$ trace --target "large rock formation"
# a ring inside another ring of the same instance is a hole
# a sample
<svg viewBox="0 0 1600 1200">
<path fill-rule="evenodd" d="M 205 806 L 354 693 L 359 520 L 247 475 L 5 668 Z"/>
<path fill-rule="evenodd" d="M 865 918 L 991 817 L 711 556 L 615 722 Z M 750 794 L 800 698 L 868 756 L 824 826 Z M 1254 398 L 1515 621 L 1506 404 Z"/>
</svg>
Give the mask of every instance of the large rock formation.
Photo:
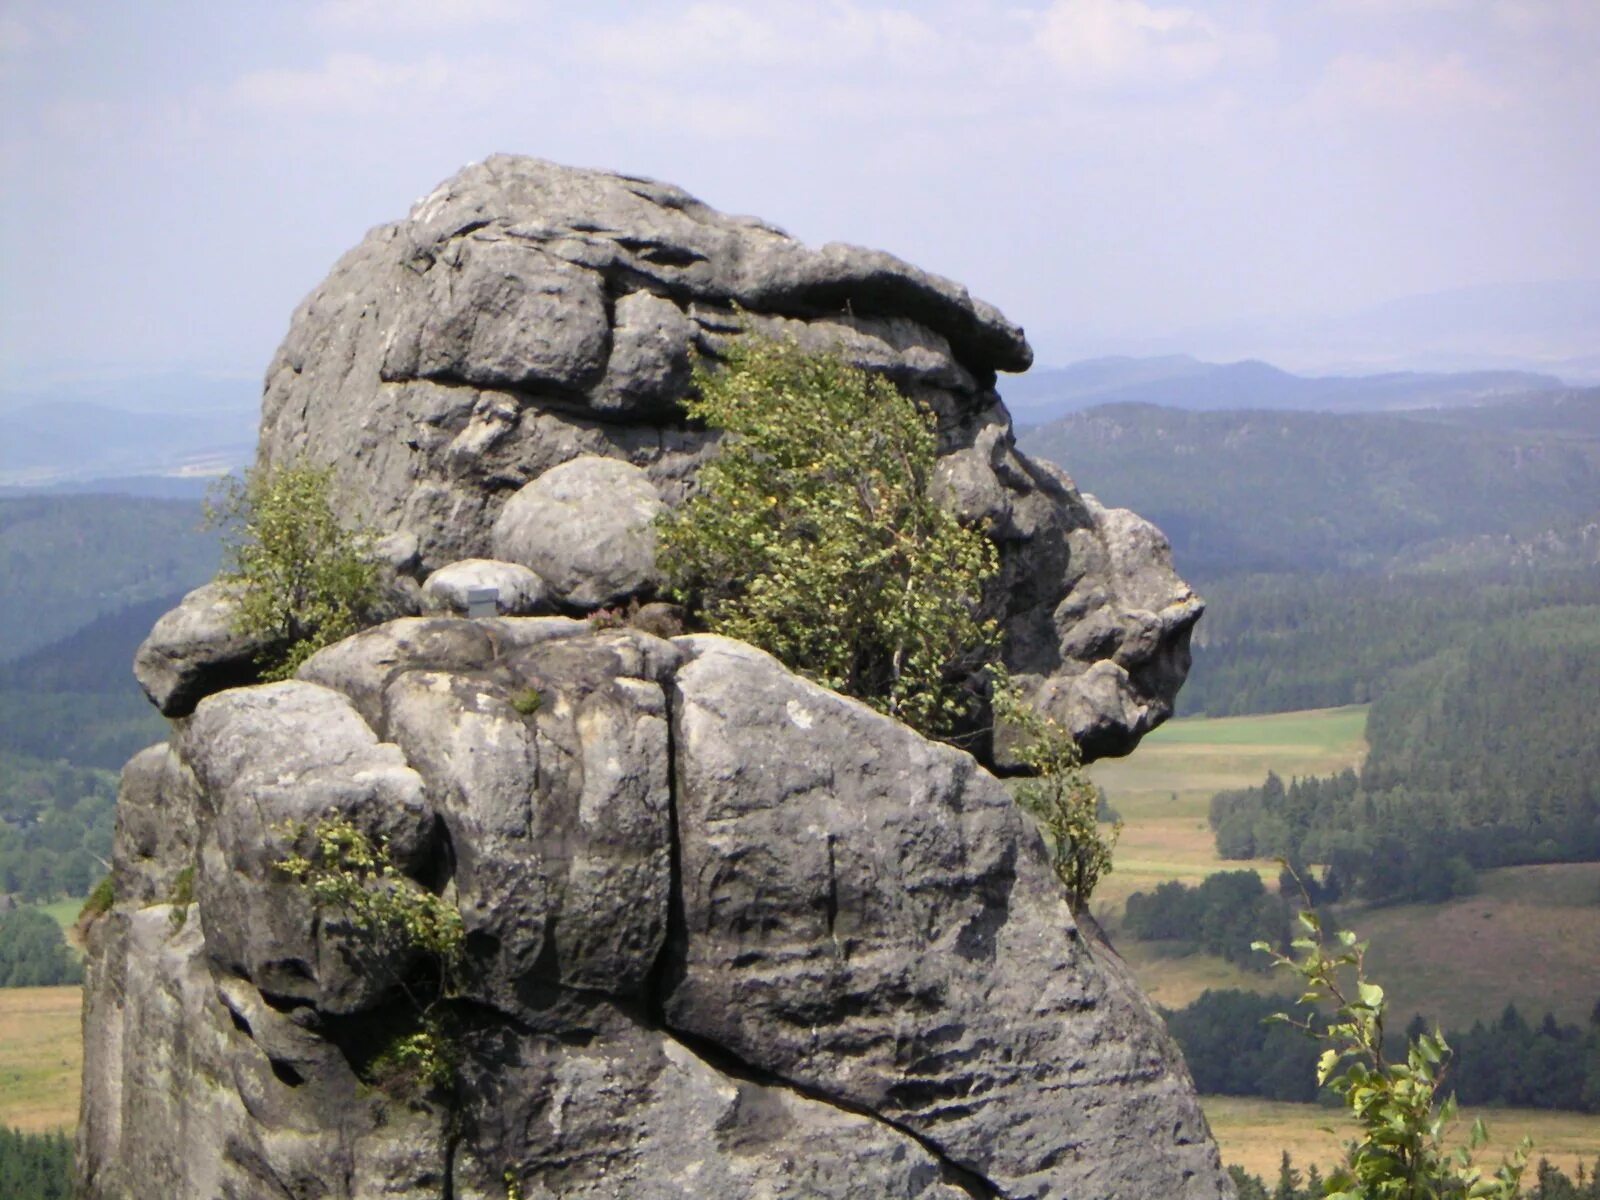
<svg viewBox="0 0 1600 1200">
<path fill-rule="evenodd" d="M 153 1194 L 178 1200 L 569 1197 L 1213 1198 L 1232 1195 L 1175 1047 L 1111 949 L 1080 928 L 1060 896 L 1037 833 L 975 759 L 799 678 L 750 646 L 682 632 L 656 591 L 653 515 L 684 497 L 715 439 L 679 416 L 692 354 L 712 357 L 746 331 L 785 334 L 887 373 L 938 415 L 945 500 L 1000 541 L 1006 662 L 1093 754 L 1124 752 L 1171 710 L 1199 608 L 1151 525 L 1079 494 L 1061 471 L 1016 453 L 994 373 L 1028 366 L 1022 332 L 960 288 L 877 252 L 834 246 L 812 252 L 763 223 L 720 215 L 670 186 L 499 157 L 469 169 L 351 252 L 300 310 L 267 378 L 261 457 L 331 463 L 346 504 L 383 532 L 387 608 L 406 615 L 320 651 L 288 682 L 252 686 L 255 644 L 232 634 L 226 590 L 201 588 L 154 628 L 135 671 L 176 732 L 125 768 L 114 857 L 115 906 L 91 929 L 80 1160 L 90 1200 Z M 362 926 L 277 866 L 335 817 L 385 845 L 398 873 L 380 886 L 437 898 L 465 923 L 458 962 Z M 398 1068 L 394 1052 L 428 1022 L 453 1063 L 432 1084 Z M 632 629 L 577 617 L 639 601 Z"/>
<path fill-rule="evenodd" d="M 995 372 L 1026 370 L 1033 357 L 1020 329 L 960 287 L 879 252 L 836 244 L 814 251 L 759 220 L 722 215 L 671 185 L 499 155 L 461 172 L 418 203 L 406 220 L 374 229 L 299 308 L 267 375 L 260 449 L 266 463 L 300 457 L 335 466 L 346 504 L 384 532 L 402 530 L 418 539 L 420 574 L 465 558 L 505 557 L 514 538 L 494 536 L 503 508 L 542 513 L 587 502 L 591 522 L 619 525 L 592 470 L 508 507 L 520 490 L 564 463 L 589 454 L 633 463 L 668 505 L 679 501 L 714 439 L 684 422 L 676 404 L 688 386 L 691 355 L 711 357 L 745 328 L 839 349 L 863 367 L 886 373 L 938 414 L 942 438 L 942 479 L 950 503 L 969 519 L 987 522 L 1003 553 L 996 593 L 1004 613 L 1006 662 L 1041 704 L 1072 726 L 1088 756 L 1124 753 L 1166 716 L 1189 665 L 1189 632 L 1202 606 L 1172 570 L 1164 539 L 1148 522 L 1079 494 L 1063 471 L 1017 452 Z M 654 578 L 627 558 L 638 542 L 623 531 L 614 563 L 600 546 L 560 567 L 570 578 L 552 582 L 566 612 L 615 600 L 619 578 L 647 591 Z M 650 506 L 631 486 L 626 506 Z"/>
<path fill-rule="evenodd" d="M 561 618 L 450 618 L 393 621 L 318 653 L 289 682 L 231 689 L 204 699 L 168 745 L 139 754 L 125 771 L 116 852 L 117 905 L 92 930 L 81 1161 L 89 1196 L 504 1199 L 510 1179 L 525 1197 L 974 1197 L 1214 1198 L 1231 1194 L 1177 1051 L 1112 952 L 1083 934 L 1062 899 L 1037 836 L 997 781 L 968 756 L 796 676 L 748 645 L 708 636 L 662 639 Z M 343 817 L 385 842 L 412 886 L 441 893 L 465 920 L 464 955 L 437 1007 L 459 1062 L 445 1086 L 382 1085 L 381 1045 L 413 1028 L 439 966 L 411 945 L 374 945 L 274 866 L 295 848 L 296 826 Z M 188 871 L 195 901 L 174 918 Z"/>
</svg>

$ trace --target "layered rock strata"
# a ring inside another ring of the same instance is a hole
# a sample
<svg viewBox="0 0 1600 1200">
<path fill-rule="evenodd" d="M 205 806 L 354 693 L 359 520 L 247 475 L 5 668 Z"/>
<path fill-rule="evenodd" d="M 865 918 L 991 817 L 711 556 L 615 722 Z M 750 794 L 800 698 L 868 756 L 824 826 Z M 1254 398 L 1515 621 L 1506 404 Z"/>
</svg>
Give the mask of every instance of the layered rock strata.
<svg viewBox="0 0 1600 1200">
<path fill-rule="evenodd" d="M 145 750 L 125 770 L 115 851 L 116 905 L 92 930 L 80 1163 L 89 1196 L 504 1199 L 513 1183 L 523 1197 L 978 1197 L 1213 1198 L 1231 1194 L 1177 1050 L 1112 953 L 1084 937 L 1059 893 L 1038 838 L 999 783 L 968 756 L 796 676 L 750 646 L 706 635 L 668 639 L 561 618 L 431 618 L 399 619 L 319 652 L 288 682 L 231 689 L 202 700 L 169 744 Z M 274 865 L 294 850 L 294 831 L 337 816 L 385 843 L 411 887 L 441 894 L 465 920 L 464 954 L 439 1006 L 457 1062 L 448 1084 L 382 1089 L 382 1046 L 415 1026 L 418 996 L 437 986 L 438 964 L 407 945 L 375 948 Z"/>
</svg>

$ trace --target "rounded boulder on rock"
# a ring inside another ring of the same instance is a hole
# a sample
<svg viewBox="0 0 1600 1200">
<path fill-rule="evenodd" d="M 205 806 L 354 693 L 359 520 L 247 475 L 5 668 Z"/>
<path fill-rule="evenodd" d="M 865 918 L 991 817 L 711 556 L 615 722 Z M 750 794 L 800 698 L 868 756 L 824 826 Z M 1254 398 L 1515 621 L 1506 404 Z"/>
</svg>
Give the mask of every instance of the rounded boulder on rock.
<svg viewBox="0 0 1600 1200">
<path fill-rule="evenodd" d="M 495 558 L 527 567 L 549 583 L 553 600 L 570 607 L 588 611 L 654 592 L 663 580 L 656 564 L 657 540 L 655 522 L 665 507 L 645 471 L 618 459 L 585 455 L 551 469 L 515 493 L 504 506 L 492 529 L 491 542 Z"/>
<path fill-rule="evenodd" d="M 551 610 L 548 584 L 538 573 L 520 564 L 490 559 L 476 558 L 461 560 L 441 568 L 428 577 L 422 588 L 424 608 L 429 612 L 468 614 L 470 594 L 476 589 L 491 588 L 495 590 L 498 616 L 530 616 Z"/>
</svg>

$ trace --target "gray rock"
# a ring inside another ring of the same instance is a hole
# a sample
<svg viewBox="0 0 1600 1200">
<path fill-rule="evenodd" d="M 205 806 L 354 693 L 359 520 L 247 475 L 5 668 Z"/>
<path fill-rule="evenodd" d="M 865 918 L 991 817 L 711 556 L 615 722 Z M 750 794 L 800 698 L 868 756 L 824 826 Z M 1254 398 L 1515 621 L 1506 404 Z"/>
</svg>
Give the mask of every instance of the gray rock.
<svg viewBox="0 0 1600 1200">
<path fill-rule="evenodd" d="M 113 855 L 117 902 L 90 930 L 80 1159 L 88 1200 L 148 1194 L 187 1200 L 257 1197 L 503 1200 L 508 1171 L 527 1197 L 1182 1198 L 1232 1196 L 1177 1049 L 1111 949 L 1075 921 L 1056 889 L 1038 834 L 974 759 L 790 674 L 761 652 L 717 637 L 676 637 L 679 613 L 656 602 L 654 516 L 687 496 L 717 437 L 680 419 L 694 355 L 711 363 L 749 333 L 788 337 L 893 378 L 938 419 L 941 500 L 996 538 L 1005 662 L 1037 704 L 1071 726 L 1088 756 L 1123 753 L 1171 711 L 1201 603 L 1172 571 L 1166 542 L 1150 524 L 1079 493 L 1064 471 L 1019 454 L 993 378 L 1031 360 L 1022 331 L 960 287 L 879 252 L 834 245 L 813 251 L 759 220 L 724 215 L 666 184 L 500 155 L 464 171 L 346 255 L 298 311 L 266 379 L 260 460 L 329 463 L 345 508 L 381 530 L 388 622 L 316 653 L 289 683 L 250 687 L 260 646 L 237 637 L 219 585 L 190 594 L 141 647 L 135 672 L 178 734 L 126 768 Z M 362 929 L 277 870 L 301 828 L 338 815 L 388 847 L 400 873 L 383 886 L 428 890 L 460 910 L 467 936 L 454 965 Z M 417 1027 L 427 1009 L 458 1058 L 456 1086 L 423 1093 L 380 1078 L 381 1053 Z M 497 580 L 514 611 L 628 605 L 606 618 L 417 616 L 427 602 L 453 609 L 466 579 Z M 172 902 L 192 870 L 197 899 L 176 922 Z"/>
<path fill-rule="evenodd" d="M 551 469 L 507 500 L 494 524 L 490 542 L 497 558 L 524 565 L 549 582 L 552 596 L 560 603 L 588 611 L 651 592 L 662 583 L 656 564 L 656 519 L 665 509 L 653 485 L 641 469 L 615 459 L 586 455 Z"/>
<path fill-rule="evenodd" d="M 492 676 L 466 677 L 433 671 L 408 671 L 396 677 L 387 688 L 388 732 L 422 773 L 456 850 L 456 888 L 467 931 L 495 949 L 475 965 L 472 992 L 531 1023 L 538 1019 L 525 1005 L 540 1005 L 551 987 L 624 996 L 637 995 L 654 966 L 665 934 L 670 885 L 669 770 L 665 701 L 660 684 L 634 674 L 647 662 L 612 639 L 557 640 L 513 654 Z"/>
<path fill-rule="evenodd" d="M 198 787 L 192 773 L 165 741 L 147 748 L 131 758 L 122 773 L 117 801 L 111 890 L 118 901 L 136 907 L 169 903 L 179 892 L 181 875 L 194 864 L 198 834 L 195 817 Z"/>
<path fill-rule="evenodd" d="M 428 577 L 422 588 L 424 606 L 430 611 L 465 615 L 468 610 L 470 593 L 477 588 L 495 588 L 497 610 L 501 616 L 528 616 L 549 610 L 549 588 L 544 579 L 533 570 L 519 564 L 490 559 L 467 559 L 441 568 Z"/>
<path fill-rule="evenodd" d="M 183 1200 L 293 1195 L 317 1200 L 380 1196 L 411 1200 L 434 1200 L 443 1193 L 447 1138 L 443 1113 L 388 1102 L 362 1085 L 338 1045 L 264 1002 L 248 982 L 216 974 L 207 956 L 202 922 L 193 918 L 175 932 L 165 907 L 116 911 L 96 923 L 90 934 L 84 1017 L 86 1060 L 76 1157 L 87 1197 L 155 1196 Z"/>
<path fill-rule="evenodd" d="M 604 379 L 591 395 L 591 403 L 596 412 L 623 415 L 648 414 L 670 417 L 687 387 L 691 372 L 690 352 L 696 329 L 679 305 L 664 297 L 641 291 L 622 296 L 614 307 L 611 351 Z"/>
<path fill-rule="evenodd" d="M 411 575 L 421 566 L 421 549 L 416 535 L 406 530 L 400 530 L 388 534 L 377 540 L 372 548 L 376 558 L 396 573 Z"/>
<path fill-rule="evenodd" d="M 274 646 L 270 639 L 242 634 L 233 628 L 238 609 L 226 585 L 215 581 L 189 592 L 176 608 L 161 617 L 136 652 L 133 671 L 145 693 L 166 717 L 186 717 L 203 697 L 224 688 L 254 681 L 260 674 L 255 660 Z"/>
<path fill-rule="evenodd" d="M 503 1198 L 508 1170 L 527 1198 L 835 1197 L 1227 1197 L 1232 1194 L 1175 1047 L 1113 953 L 1084 935 L 1056 890 L 1038 835 L 974 759 L 790 674 L 759 650 L 716 637 L 675 638 L 552 618 L 398 620 L 318 653 L 296 681 L 231 690 L 203 701 L 172 744 L 139 754 L 126 771 L 113 870 L 131 886 L 90 931 L 80 1158 L 90 1200 L 148 1193 L 188 1200 L 227 1196 Z M 339 814 L 388 847 L 401 870 L 458 906 L 468 932 L 439 1006 L 460 1065 L 453 1090 L 391 1093 L 370 1072 L 386 1041 L 415 1027 L 422 997 L 438 995 L 437 962 L 389 946 L 387 956 L 273 868 L 292 844 L 284 825 Z M 198 866 L 196 902 L 178 929 L 162 887 L 187 862 Z"/>
<path fill-rule="evenodd" d="M 940 1162 L 912 1138 L 864 1115 L 850 1113 L 786 1088 L 728 1076 L 668 1035 L 636 1029 L 577 1050 L 525 1043 L 520 1058 L 470 1086 L 484 1093 L 489 1122 L 467 1155 L 464 1174 L 484 1176 L 488 1195 L 500 1180 L 482 1159 L 517 1162 L 514 1174 L 526 1200 L 608 1200 L 619 1196 L 642 1200 L 698 1200 L 705 1197 L 760 1197 L 767 1200 L 962 1200 L 972 1194 L 946 1181 Z M 542 1119 L 546 1096 L 562 1096 L 561 1121 Z"/>
<path fill-rule="evenodd" d="M 276 868 L 291 852 L 310 853 L 318 821 L 345 818 L 389 851 L 400 870 L 419 875 L 430 873 L 436 848 L 434 814 L 427 802 L 420 777 L 391 743 L 381 743 L 345 696 L 316 684 L 292 681 L 227 692 L 204 700 L 179 734 L 178 751 L 199 782 L 203 832 L 195 891 L 208 921 L 207 951 L 218 969 L 252 981 L 263 993 L 282 1000 L 313 1003 L 322 1011 L 339 1015 L 375 1005 L 411 966 L 411 956 L 370 940 L 338 920 L 314 920 L 308 891 Z"/>
<path fill-rule="evenodd" d="M 1173 570 L 1160 537 L 1127 537 L 1126 521 L 1080 496 L 1064 474 L 1017 452 L 994 373 L 1025 369 L 1032 356 L 1020 329 L 960 287 L 878 251 L 833 244 L 812 250 L 763 222 L 719 213 L 669 184 L 498 155 L 442 184 L 402 221 L 374 230 L 301 306 L 268 374 L 260 446 L 264 463 L 299 457 L 332 465 L 346 504 L 376 527 L 415 535 L 423 571 L 482 555 L 522 562 L 549 578 L 561 603 L 577 609 L 613 603 L 654 578 L 636 566 L 616 583 L 610 555 L 584 556 L 609 509 L 588 501 L 581 533 L 555 522 L 539 529 L 513 516 L 521 489 L 581 456 L 615 459 L 643 469 L 663 503 L 678 504 L 716 443 L 714 435 L 684 425 L 678 413 L 694 354 L 713 364 L 731 341 L 752 332 L 837 351 L 865 369 L 886 374 L 931 408 L 941 424 L 941 487 L 962 516 L 988 522 L 1001 547 L 1002 574 L 993 591 L 1003 615 L 1007 664 L 1035 699 L 1081 736 L 1088 757 L 1125 752 L 1170 713 L 1200 603 Z M 1113 669 L 1102 667 L 1110 641 L 1074 632 L 1077 613 L 1125 630 Z M 505 548 L 503 511 L 538 542 L 539 559 Z M 1135 546 L 1141 565 L 1123 570 L 1113 541 Z M 564 563 L 565 577 L 546 569 L 547 553 Z"/>
<path fill-rule="evenodd" d="M 434 256 L 430 269 L 424 274 L 422 302 L 402 307 L 381 368 L 384 379 L 424 378 L 490 388 L 543 388 L 572 392 L 596 381 L 607 360 L 610 338 L 604 291 L 597 275 L 566 263 L 529 240 L 467 236 L 456 239 Z"/>
<path fill-rule="evenodd" d="M 762 652 L 724 638 L 681 639 L 696 657 L 676 674 L 674 712 L 685 960 L 665 1003 L 668 1026 L 714 1043 L 753 1069 L 887 1119 L 1008 1196 L 1215 1197 L 1226 1195 L 1217 1155 L 1180 1059 L 1161 1027 L 1095 959 L 1055 884 L 1039 840 L 1001 785 L 961 752 L 927 741 L 873 710 L 795 677 Z M 1116 1147 L 1140 1146 L 1136 1163 Z"/>
</svg>

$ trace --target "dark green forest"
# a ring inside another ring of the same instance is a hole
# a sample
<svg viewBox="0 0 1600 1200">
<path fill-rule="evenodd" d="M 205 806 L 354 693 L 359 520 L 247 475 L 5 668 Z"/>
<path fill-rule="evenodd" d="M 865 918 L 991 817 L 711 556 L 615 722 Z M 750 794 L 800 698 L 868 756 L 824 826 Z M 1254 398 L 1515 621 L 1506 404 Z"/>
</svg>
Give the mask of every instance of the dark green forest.
<svg viewBox="0 0 1600 1200">
<path fill-rule="evenodd" d="M 195 501 L 84 494 L 0 498 L 0 611 L 7 615 L 0 637 L 0 664 L 69 635 L 97 617 L 110 615 L 138 604 L 184 592 L 212 577 L 220 560 L 217 534 L 201 530 L 201 506 Z"/>
<path fill-rule="evenodd" d="M 132 677 L 133 654 L 156 620 L 182 597 L 173 592 L 94 619 L 66 637 L 0 666 L 0 752 L 117 771 L 133 753 L 167 735 L 167 726 Z"/>
<path fill-rule="evenodd" d="M 1235 1165 L 1227 1168 L 1236 1188 L 1238 1200 L 1322 1200 L 1324 1193 L 1323 1180 L 1314 1164 L 1302 1171 L 1295 1167 L 1290 1156 L 1285 1152 L 1275 1179 L 1270 1182 Z M 1600 1200 L 1600 1159 L 1596 1162 L 1594 1170 L 1588 1173 L 1580 1163 L 1577 1180 L 1573 1180 L 1546 1160 L 1531 1165 L 1524 1179 L 1522 1195 L 1528 1200 Z"/>
<path fill-rule="evenodd" d="M 1177 881 L 1164 881 L 1151 893 L 1133 892 L 1126 901 L 1121 930 L 1124 935 L 1140 941 L 1168 941 L 1188 952 L 1206 952 L 1252 970 L 1269 971 L 1271 960 L 1251 950 L 1252 943 L 1263 940 L 1281 951 L 1287 951 L 1295 910 L 1280 894 L 1269 891 L 1253 869 L 1214 873 L 1194 888 Z"/>
<path fill-rule="evenodd" d="M 1586 1025 L 1561 1024 L 1550 1014 L 1532 1024 L 1511 1004 L 1492 1022 L 1478 1022 L 1466 1030 L 1444 1030 L 1451 1052 L 1445 1087 L 1464 1105 L 1600 1112 L 1600 1004 Z M 1319 1098 L 1314 1074 L 1320 1045 L 1295 1027 L 1269 1020 L 1274 1014 L 1294 1010 L 1295 997 L 1225 989 L 1207 991 L 1186 1007 L 1165 1014 L 1169 1030 L 1180 1044 L 1199 1092 L 1309 1103 Z M 1429 1029 L 1418 1015 L 1403 1029 L 1391 1030 L 1386 1039 L 1393 1057 L 1403 1060 L 1406 1039 Z"/>
<path fill-rule="evenodd" d="M 82 983 L 82 966 L 67 946 L 62 930 L 53 919 L 37 909 L 18 908 L 0 914 L 0 987 L 35 987 Z"/>
<path fill-rule="evenodd" d="M 72 1194 L 73 1149 L 70 1139 L 63 1133 L 29 1134 L 0 1125 L 0 1196 L 8 1200 L 69 1200 Z"/>
<path fill-rule="evenodd" d="M 1600 606 L 1569 606 L 1493 623 L 1463 637 L 1459 643 L 1391 676 L 1368 712 L 1367 735 L 1371 749 L 1362 771 L 1287 783 L 1271 775 L 1261 787 L 1220 793 L 1212 799 L 1211 818 L 1219 853 L 1226 858 L 1283 857 L 1295 863 L 1327 863 L 1342 888 L 1370 902 L 1436 901 L 1472 890 L 1474 868 L 1600 859 L 1600 714 L 1591 699 L 1600 695 Z"/>
<path fill-rule="evenodd" d="M 1487 538 L 1522 539 L 1535 546 L 1555 531 L 1577 532 L 1600 516 L 1600 388 L 1512 404 L 1388 414 L 1346 414 L 1258 411 L 1189 412 L 1149 405 L 1119 404 L 1094 408 L 1024 432 L 1018 439 L 1024 451 L 1066 465 L 1079 485 L 1108 504 L 1133 508 L 1157 524 L 1171 540 L 1180 571 L 1199 585 L 1245 574 L 1327 574 L 1331 572 L 1408 569 Z"/>
<path fill-rule="evenodd" d="M 47 901 L 60 896 L 83 896 L 105 872 L 111 849 L 117 776 L 108 771 L 0 752 L 0 893 L 13 893 L 26 902 Z"/>
<path fill-rule="evenodd" d="M 1235 576 L 1203 585 L 1208 608 L 1195 634 L 1193 669 L 1178 699 L 1179 715 L 1226 716 L 1368 703 L 1381 692 L 1387 677 L 1501 621 L 1523 621 L 1546 609 L 1587 606 L 1600 614 L 1600 565 L 1522 564 L 1417 572 Z"/>
</svg>

